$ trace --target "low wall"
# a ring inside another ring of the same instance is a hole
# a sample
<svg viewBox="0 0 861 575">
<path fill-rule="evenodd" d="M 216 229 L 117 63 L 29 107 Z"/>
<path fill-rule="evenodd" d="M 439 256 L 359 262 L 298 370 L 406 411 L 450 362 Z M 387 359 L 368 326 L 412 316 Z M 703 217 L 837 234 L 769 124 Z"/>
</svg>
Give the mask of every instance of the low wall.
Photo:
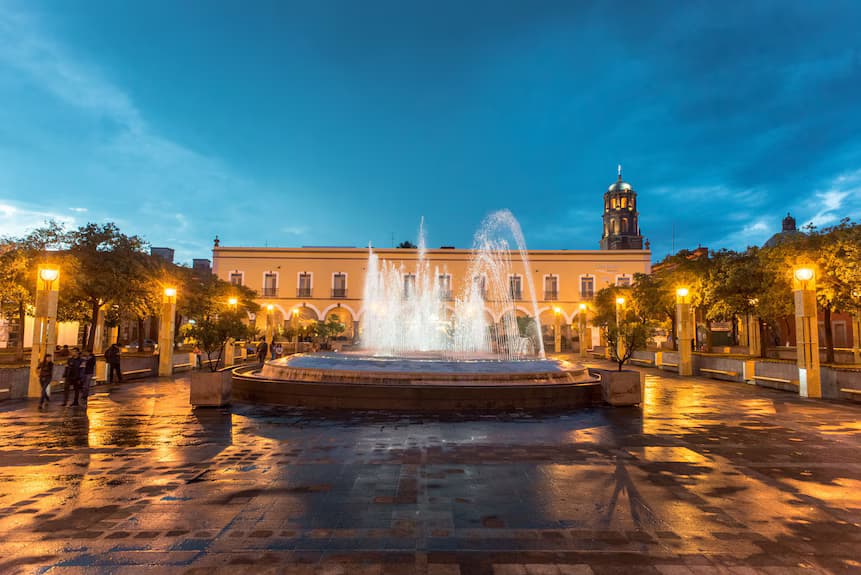
<svg viewBox="0 0 861 575">
<path fill-rule="evenodd" d="M 742 358 L 711 355 L 694 354 L 692 358 L 693 370 L 694 374 L 707 377 L 729 381 L 745 382 L 745 366 L 746 360 Z"/>
<path fill-rule="evenodd" d="M 779 347 L 772 347 L 768 348 L 767 352 L 770 357 L 778 359 L 785 359 L 795 361 L 797 356 L 795 347 L 789 347 L 781 346 Z M 835 363 L 846 364 L 854 364 L 854 356 L 852 348 L 835 348 Z M 821 347 L 819 351 L 820 359 L 823 364 L 826 360 L 826 349 Z"/>
</svg>

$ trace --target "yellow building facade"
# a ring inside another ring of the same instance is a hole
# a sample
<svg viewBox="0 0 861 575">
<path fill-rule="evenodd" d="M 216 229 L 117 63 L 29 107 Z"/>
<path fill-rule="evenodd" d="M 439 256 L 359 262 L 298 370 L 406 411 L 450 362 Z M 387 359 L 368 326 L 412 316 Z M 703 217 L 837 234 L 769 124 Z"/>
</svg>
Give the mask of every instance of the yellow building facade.
<svg viewBox="0 0 861 575">
<path fill-rule="evenodd" d="M 328 319 L 335 314 L 347 327 L 346 336 L 353 337 L 361 333 L 365 276 L 369 253 L 367 248 L 310 247 L 306 248 L 277 248 L 233 247 L 217 245 L 213 250 L 213 272 L 223 280 L 249 287 L 257 292 L 263 318 L 256 318 L 256 324 L 289 327 L 290 322 Z M 557 325 L 566 326 L 577 325 L 581 302 L 588 304 L 599 289 L 612 285 L 629 285 L 635 273 L 650 273 L 650 250 L 606 250 L 529 250 L 529 269 L 525 268 L 515 253 L 511 255 L 510 286 L 517 315 L 534 316 L 526 275 L 530 275 L 534 286 L 540 320 L 545 332 Z M 442 294 L 448 308 L 454 309 L 454 300 L 472 281 L 468 274 L 471 251 L 464 249 L 432 249 L 426 251 L 426 260 L 435 274 L 447 277 L 443 280 L 451 289 Z M 403 268 L 404 276 L 417 273 L 418 249 L 373 249 L 379 258 Z M 498 322 L 502 318 L 494 317 L 488 306 L 488 322 Z"/>
</svg>

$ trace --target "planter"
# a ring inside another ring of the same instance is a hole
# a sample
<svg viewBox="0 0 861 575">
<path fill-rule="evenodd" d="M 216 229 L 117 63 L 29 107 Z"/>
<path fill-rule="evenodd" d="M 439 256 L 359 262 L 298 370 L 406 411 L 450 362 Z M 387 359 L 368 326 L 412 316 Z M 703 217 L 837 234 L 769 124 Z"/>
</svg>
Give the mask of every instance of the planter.
<svg viewBox="0 0 861 575">
<path fill-rule="evenodd" d="M 195 407 L 218 407 L 230 404 L 232 388 L 232 372 L 229 368 L 214 372 L 208 371 L 195 371 L 191 372 L 190 393 L 190 404 Z"/>
<path fill-rule="evenodd" d="M 602 395 L 605 402 L 615 406 L 627 406 L 641 404 L 643 400 L 644 385 L 643 384 L 644 374 L 638 371 L 628 370 L 619 371 L 615 370 L 594 369 L 589 368 L 590 374 L 599 376 L 601 380 Z"/>
</svg>

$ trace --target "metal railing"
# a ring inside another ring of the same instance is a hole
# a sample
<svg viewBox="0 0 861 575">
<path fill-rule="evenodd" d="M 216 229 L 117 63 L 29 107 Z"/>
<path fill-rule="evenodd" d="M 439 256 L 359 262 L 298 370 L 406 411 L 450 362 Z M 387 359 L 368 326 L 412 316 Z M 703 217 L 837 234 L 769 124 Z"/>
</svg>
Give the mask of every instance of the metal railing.
<svg viewBox="0 0 861 575">
<path fill-rule="evenodd" d="M 554 301 L 558 300 L 558 291 L 556 290 L 545 290 L 544 295 L 544 300 L 547 301 Z"/>
<path fill-rule="evenodd" d="M 312 297 L 312 288 L 308 287 L 297 287 L 297 292 L 296 298 L 307 298 Z"/>
<path fill-rule="evenodd" d="M 265 297 L 277 297 L 278 295 L 278 288 L 276 287 L 266 287 L 262 288 L 262 296 Z"/>
<path fill-rule="evenodd" d="M 332 288 L 331 293 L 331 297 L 334 299 L 345 299 L 347 296 L 347 288 Z"/>
</svg>

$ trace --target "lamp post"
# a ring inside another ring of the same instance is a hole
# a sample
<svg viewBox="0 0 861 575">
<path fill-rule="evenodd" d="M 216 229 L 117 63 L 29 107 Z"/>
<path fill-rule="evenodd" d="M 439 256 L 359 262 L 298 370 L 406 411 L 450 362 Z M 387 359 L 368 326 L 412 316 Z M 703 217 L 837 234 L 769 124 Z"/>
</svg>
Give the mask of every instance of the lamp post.
<svg viewBox="0 0 861 575">
<path fill-rule="evenodd" d="M 38 370 L 39 363 L 49 356 L 53 359 L 53 348 L 56 343 L 57 333 L 56 319 L 58 303 L 59 283 L 59 270 L 53 267 L 42 266 L 38 269 L 35 313 L 28 388 L 28 397 L 41 397 Z"/>
<path fill-rule="evenodd" d="M 621 358 L 624 354 L 625 350 L 621 326 L 621 313 L 625 303 L 625 297 L 616 297 L 616 328 L 617 334 L 616 357 Z"/>
<path fill-rule="evenodd" d="M 852 333 L 853 364 L 861 364 L 861 290 L 853 290 L 851 294 L 854 306 L 854 310 L 852 313 L 851 327 Z"/>
<path fill-rule="evenodd" d="M 553 308 L 555 321 L 554 328 L 554 353 L 561 353 L 561 309 L 557 306 Z"/>
<path fill-rule="evenodd" d="M 225 343 L 224 358 L 224 366 L 226 367 L 234 365 L 235 361 L 235 340 L 230 336 Z M 228 306 L 231 312 L 236 313 L 238 305 L 238 300 L 235 296 L 228 298 Z"/>
<path fill-rule="evenodd" d="M 265 308 L 266 310 L 266 316 L 265 325 L 264 336 L 267 342 L 271 345 L 273 341 L 273 322 L 274 304 L 267 304 Z"/>
<path fill-rule="evenodd" d="M 299 314 L 299 310 L 296 308 L 294 308 L 292 314 L 292 320 L 294 331 L 294 353 L 299 353 L 298 343 L 299 345 L 299 320 L 298 318 Z"/>
<path fill-rule="evenodd" d="M 173 375 L 173 359 L 175 327 L 176 300 L 177 292 L 176 288 L 169 287 L 164 289 L 159 328 L 158 342 L 159 344 L 159 361 L 158 374 L 161 378 Z"/>
<path fill-rule="evenodd" d="M 586 318 L 587 310 L 587 305 L 584 303 L 580 303 L 578 316 L 579 324 L 579 348 L 580 346 L 579 354 L 581 358 L 585 358 L 587 349 L 587 316 Z"/>
<path fill-rule="evenodd" d="M 679 362 L 678 371 L 679 375 L 689 376 L 692 375 L 692 343 L 693 338 L 692 329 L 690 318 L 691 311 L 690 306 L 689 288 L 681 287 L 676 290 L 676 313 L 677 339 L 679 354 Z"/>
<path fill-rule="evenodd" d="M 747 315 L 748 321 L 747 330 L 748 350 L 749 356 L 758 357 L 762 354 L 762 348 L 760 322 L 760 318 L 754 313 L 752 313 Z M 748 300 L 751 308 L 755 308 L 758 303 L 758 298 L 752 298 Z"/>
<path fill-rule="evenodd" d="M 793 277 L 793 289 L 796 325 L 796 342 L 797 364 L 799 371 L 799 394 L 804 397 L 821 398 L 821 390 L 816 293 L 815 270 L 809 267 L 802 267 L 794 270 Z"/>
</svg>

